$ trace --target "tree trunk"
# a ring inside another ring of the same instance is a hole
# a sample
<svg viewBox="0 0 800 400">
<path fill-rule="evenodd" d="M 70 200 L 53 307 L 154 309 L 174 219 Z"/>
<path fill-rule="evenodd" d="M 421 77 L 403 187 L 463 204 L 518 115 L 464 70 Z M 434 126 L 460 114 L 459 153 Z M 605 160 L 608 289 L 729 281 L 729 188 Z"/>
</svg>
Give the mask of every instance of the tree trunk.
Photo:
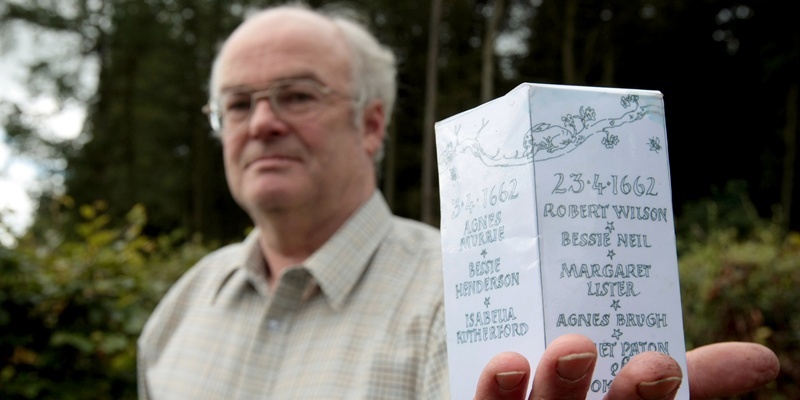
<svg viewBox="0 0 800 400">
<path fill-rule="evenodd" d="M 505 0 L 495 0 L 491 14 L 487 19 L 486 29 L 483 42 L 482 55 L 481 95 L 481 102 L 484 103 L 494 98 L 494 92 L 495 50 L 494 52 L 497 33 L 504 12 L 505 4 Z"/>
<path fill-rule="evenodd" d="M 576 29 L 575 22 L 577 11 L 577 5 L 575 0 L 565 0 L 564 5 L 565 9 L 564 16 L 564 31 L 561 44 L 562 56 L 562 72 L 565 84 L 578 84 L 575 61 L 575 51 Z"/>
<path fill-rule="evenodd" d="M 439 38 L 438 34 L 441 17 L 442 0 L 432 0 L 429 29 L 427 63 L 426 72 L 425 107 L 424 116 L 423 139 L 422 193 L 421 206 L 421 220 L 426 223 L 435 225 L 433 209 L 434 201 L 433 173 L 437 170 L 434 155 L 434 129 L 438 84 L 438 67 L 437 69 Z"/>
</svg>

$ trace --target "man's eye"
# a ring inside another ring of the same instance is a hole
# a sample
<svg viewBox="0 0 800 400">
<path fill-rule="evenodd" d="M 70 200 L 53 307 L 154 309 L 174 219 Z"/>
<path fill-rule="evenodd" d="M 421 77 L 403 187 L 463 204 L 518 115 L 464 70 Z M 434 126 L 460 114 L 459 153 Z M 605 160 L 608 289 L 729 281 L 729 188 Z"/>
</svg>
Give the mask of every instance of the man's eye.
<svg viewBox="0 0 800 400">
<path fill-rule="evenodd" d="M 249 97 L 242 97 L 230 99 L 225 102 L 224 108 L 224 112 L 237 112 L 248 111 L 251 105 L 251 101 Z"/>
<path fill-rule="evenodd" d="M 278 101 L 282 104 L 286 105 L 297 104 L 302 104 L 316 101 L 317 97 L 312 93 L 307 91 L 297 90 L 288 90 L 278 94 Z"/>
</svg>

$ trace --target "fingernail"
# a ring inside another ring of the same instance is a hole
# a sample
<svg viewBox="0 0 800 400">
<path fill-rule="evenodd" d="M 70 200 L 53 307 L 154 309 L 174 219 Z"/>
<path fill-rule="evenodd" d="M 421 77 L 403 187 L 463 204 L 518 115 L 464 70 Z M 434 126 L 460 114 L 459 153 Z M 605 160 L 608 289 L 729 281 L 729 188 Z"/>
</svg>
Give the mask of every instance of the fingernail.
<svg viewBox="0 0 800 400">
<path fill-rule="evenodd" d="M 587 373 L 593 364 L 596 358 L 595 353 L 581 353 L 573 354 L 559 358 L 557 362 L 557 373 L 564 380 L 572 382 L 577 381 L 585 377 Z"/>
<path fill-rule="evenodd" d="M 520 384 L 526 373 L 522 371 L 512 371 L 508 372 L 499 373 L 495 375 L 495 379 L 498 386 L 503 390 L 512 390 L 517 388 Z"/>
<path fill-rule="evenodd" d="M 657 381 L 649 382 L 643 382 L 637 385 L 637 391 L 640 397 L 647 400 L 656 400 L 665 398 L 673 393 L 677 389 L 681 382 L 681 377 L 669 377 Z"/>
</svg>

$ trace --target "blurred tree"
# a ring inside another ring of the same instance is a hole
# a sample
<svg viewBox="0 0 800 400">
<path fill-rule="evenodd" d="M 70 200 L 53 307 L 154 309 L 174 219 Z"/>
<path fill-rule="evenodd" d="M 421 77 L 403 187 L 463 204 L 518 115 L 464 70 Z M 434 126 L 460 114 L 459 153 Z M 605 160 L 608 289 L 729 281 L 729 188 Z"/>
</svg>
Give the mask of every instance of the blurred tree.
<svg viewBox="0 0 800 400">
<path fill-rule="evenodd" d="M 191 0 L 148 2 L 119 0 L 115 2 L 109 16 L 112 27 L 99 38 L 96 45 L 101 64 L 99 86 L 90 111 L 86 133 L 90 138 L 86 144 L 69 155 L 69 168 L 66 182 L 69 194 L 80 204 L 103 198 L 112 206 L 112 214 L 118 216 L 138 201 L 147 204 L 151 214 L 150 226 L 156 230 L 167 231 L 182 226 L 214 239 L 239 235 L 247 222 L 225 191 L 219 146 L 200 110 L 207 95 L 205 90 L 216 45 L 225 32 L 229 31 L 239 19 L 229 2 Z"/>
<path fill-rule="evenodd" d="M 506 0 L 494 0 L 490 7 L 485 8 L 489 14 L 486 18 L 486 22 L 481 55 L 482 59 L 481 68 L 481 92 L 480 101 L 483 103 L 492 100 L 495 96 L 494 89 L 496 62 L 495 55 L 497 46 L 496 41 L 501 22 L 505 14 L 505 8 Z"/>
<path fill-rule="evenodd" d="M 427 62 L 426 69 L 426 80 L 425 103 L 423 130 L 423 143 L 422 150 L 423 154 L 422 177 L 422 213 L 421 220 L 429 224 L 435 225 L 433 206 L 434 202 L 433 176 L 437 171 L 434 150 L 435 143 L 434 136 L 434 124 L 436 120 L 438 81 L 439 29 L 441 18 L 442 0 L 432 0 L 429 21 Z"/>
<path fill-rule="evenodd" d="M 767 216 L 779 204 L 786 227 L 800 227 L 800 217 L 791 211 L 796 196 L 797 107 L 798 31 L 785 29 L 798 5 L 756 0 L 744 2 L 729 0 L 639 0 L 627 2 L 608 0 L 485 0 L 443 1 L 438 32 L 429 32 L 430 2 L 374 0 L 330 1 L 308 0 L 312 6 L 352 9 L 397 54 L 399 64 L 399 95 L 387 146 L 381 186 L 396 214 L 436 223 L 438 211 L 435 173 L 430 183 L 422 181 L 424 131 L 434 122 L 476 106 L 488 97 L 503 93 L 522 82 L 562 83 L 654 89 L 664 92 L 667 111 L 674 198 L 677 213 L 684 202 L 705 196 L 732 179 L 745 180 L 755 192 L 753 200 L 758 212 Z M 67 192 L 78 204 L 107 199 L 110 215 L 120 219 L 135 202 L 144 202 L 150 212 L 148 231 L 154 233 L 182 226 L 213 239 L 237 238 L 250 222 L 229 196 L 224 180 L 219 145 L 199 110 L 207 97 L 206 84 L 216 47 L 250 9 L 277 2 L 250 0 L 115 0 L 103 2 L 80 0 L 57 2 L 41 0 L 23 3 L 5 1 L 0 8 L 1 21 L 25 21 L 48 30 L 73 34 L 81 38 L 81 56 L 98 60 L 99 78 L 82 138 L 56 151 L 65 153 L 68 161 L 65 177 Z M 438 38 L 438 55 L 431 62 L 438 70 L 435 110 L 431 117 L 425 110 L 427 55 L 422 51 L 432 33 Z M 66 97 L 80 88 L 79 81 L 52 62 L 35 66 L 38 76 L 50 76 L 53 89 Z M 35 136 L 35 130 L 8 105 L 0 113 L 17 144 Z M 50 213 L 42 206 L 43 222 Z M 713 155 L 725 154 L 723 163 Z M 27 148 L 42 148 L 37 142 Z"/>
<path fill-rule="evenodd" d="M 62 150 L 68 162 L 65 180 L 67 192 L 78 204 L 86 204 L 98 199 L 106 200 L 110 205 L 109 214 L 118 219 L 137 202 L 147 203 L 151 211 L 150 230 L 160 232 L 185 227 L 214 239 L 240 236 L 248 221 L 229 196 L 225 186 L 218 142 L 212 135 L 200 108 L 204 102 L 211 63 L 218 42 L 240 21 L 247 2 L 188 0 L 162 1 L 117 0 L 108 2 L 75 1 L 56 3 L 40 1 L 26 4 L 9 3 L 1 19 L 23 21 L 45 29 L 71 32 L 82 37 L 82 56 L 99 60 L 99 77 L 96 93 L 92 96 L 82 138 Z M 48 207 L 41 207 L 40 212 L 41 225 L 47 225 Z M 44 74 L 53 68 L 38 67 Z M 67 80 L 50 76 L 55 80 Z"/>
</svg>

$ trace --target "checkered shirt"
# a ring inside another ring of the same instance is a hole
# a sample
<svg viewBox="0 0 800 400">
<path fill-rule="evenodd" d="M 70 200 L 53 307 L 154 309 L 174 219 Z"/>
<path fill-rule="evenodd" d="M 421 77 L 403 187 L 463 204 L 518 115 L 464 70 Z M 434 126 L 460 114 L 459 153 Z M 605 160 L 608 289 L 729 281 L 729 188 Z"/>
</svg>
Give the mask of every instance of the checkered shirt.
<svg viewBox="0 0 800 400">
<path fill-rule="evenodd" d="M 437 230 L 421 223 L 392 216 L 382 196 L 377 192 L 329 241 L 302 264 L 286 270 L 272 290 L 268 287 L 256 230 L 244 242 L 219 249 L 201 260 L 170 289 L 146 324 L 138 343 L 139 397 L 143 399 L 447 399 L 449 393 L 443 307 L 440 237 Z"/>
</svg>

